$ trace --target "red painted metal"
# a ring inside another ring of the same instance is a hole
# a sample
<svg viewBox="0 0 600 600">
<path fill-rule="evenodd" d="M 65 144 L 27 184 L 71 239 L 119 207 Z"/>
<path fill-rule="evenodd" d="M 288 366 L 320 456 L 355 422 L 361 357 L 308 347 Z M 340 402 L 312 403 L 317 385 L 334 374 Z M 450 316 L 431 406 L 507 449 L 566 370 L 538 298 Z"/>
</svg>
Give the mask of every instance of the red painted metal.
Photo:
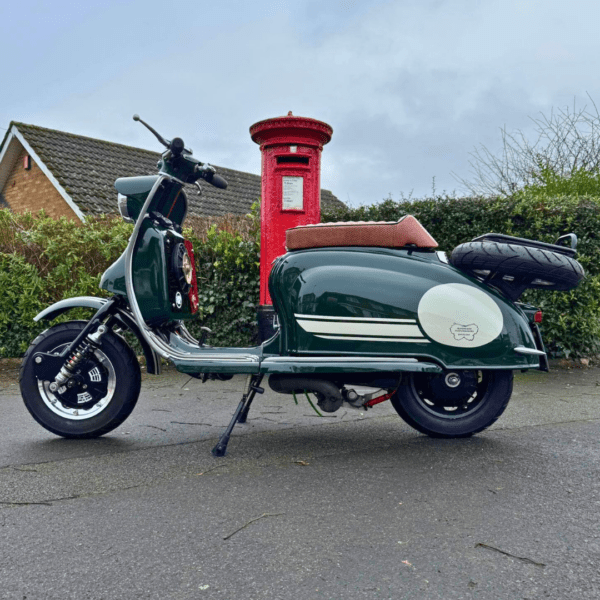
<svg viewBox="0 0 600 600">
<path fill-rule="evenodd" d="M 315 119 L 293 116 L 290 110 L 287 116 L 259 121 L 250 127 L 250 133 L 253 141 L 260 145 L 262 156 L 261 217 L 260 305 L 273 305 L 268 290 L 268 279 L 273 261 L 286 252 L 285 241 L 285 230 L 297 226 L 320 222 L 320 160 L 323 146 L 330 141 L 333 131 L 328 124 Z M 286 195 L 286 205 L 284 208 L 284 190 Z"/>
</svg>

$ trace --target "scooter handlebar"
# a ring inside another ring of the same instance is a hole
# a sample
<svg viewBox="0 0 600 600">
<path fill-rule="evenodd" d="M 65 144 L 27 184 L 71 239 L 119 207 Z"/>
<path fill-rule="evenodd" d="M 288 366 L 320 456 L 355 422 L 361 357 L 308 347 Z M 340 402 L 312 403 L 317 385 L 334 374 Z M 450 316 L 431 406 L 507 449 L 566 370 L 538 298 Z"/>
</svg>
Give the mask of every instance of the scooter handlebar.
<svg viewBox="0 0 600 600">
<path fill-rule="evenodd" d="M 214 186 L 220 189 L 227 189 L 228 184 L 226 180 L 218 175 L 214 174 L 213 173 L 212 178 L 206 180 Z"/>
<path fill-rule="evenodd" d="M 201 165 L 196 166 L 196 171 L 200 173 L 200 177 L 215 187 L 222 189 L 227 189 L 227 181 L 223 178 L 216 174 L 214 167 L 207 165 Z"/>
</svg>

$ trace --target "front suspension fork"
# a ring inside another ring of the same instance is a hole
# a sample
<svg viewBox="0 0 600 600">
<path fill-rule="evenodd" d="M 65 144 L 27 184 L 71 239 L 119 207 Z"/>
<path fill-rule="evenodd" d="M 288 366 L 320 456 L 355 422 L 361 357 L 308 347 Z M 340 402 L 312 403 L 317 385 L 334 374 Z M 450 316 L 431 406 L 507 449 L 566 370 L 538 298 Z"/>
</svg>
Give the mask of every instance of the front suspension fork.
<svg viewBox="0 0 600 600">
<path fill-rule="evenodd" d="M 70 379 L 75 375 L 76 368 L 88 355 L 91 349 L 100 345 L 101 338 L 110 328 L 110 318 L 116 313 L 120 299 L 113 297 L 106 302 L 96 313 L 77 336 L 62 353 L 59 357 L 45 353 L 36 353 L 33 357 L 35 375 L 39 380 L 51 380 L 49 388 L 53 393 L 64 391 L 64 386 L 69 384 Z M 108 318 L 107 324 L 102 323 Z"/>
</svg>

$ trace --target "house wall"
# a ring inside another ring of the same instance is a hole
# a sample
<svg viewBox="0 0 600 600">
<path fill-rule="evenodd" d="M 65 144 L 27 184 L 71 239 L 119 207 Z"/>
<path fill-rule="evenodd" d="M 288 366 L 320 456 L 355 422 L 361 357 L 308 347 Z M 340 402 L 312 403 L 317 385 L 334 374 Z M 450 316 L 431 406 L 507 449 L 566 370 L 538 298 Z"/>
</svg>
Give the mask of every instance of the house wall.
<svg viewBox="0 0 600 600">
<path fill-rule="evenodd" d="M 23 168 L 23 160 L 27 153 L 24 148 L 22 149 L 4 187 L 0 192 L 5 201 L 13 212 L 37 212 L 43 208 L 48 216 L 55 218 L 64 216 L 75 221 L 79 221 L 78 217 L 32 158 L 30 171 Z"/>
</svg>

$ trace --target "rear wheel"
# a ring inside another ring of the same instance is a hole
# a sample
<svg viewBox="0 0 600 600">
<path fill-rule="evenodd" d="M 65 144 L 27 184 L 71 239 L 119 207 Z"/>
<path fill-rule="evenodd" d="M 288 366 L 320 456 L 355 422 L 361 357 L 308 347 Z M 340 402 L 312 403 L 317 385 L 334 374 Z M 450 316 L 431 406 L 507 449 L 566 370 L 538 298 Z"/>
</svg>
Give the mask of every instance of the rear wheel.
<svg viewBox="0 0 600 600">
<path fill-rule="evenodd" d="M 421 374 L 412 374 L 404 379 L 390 400 L 398 414 L 411 426 L 421 432 L 433 437 L 467 437 L 492 425 L 504 411 L 512 394 L 513 375 L 511 371 L 482 371 L 456 370 L 439 375 Z"/>
<path fill-rule="evenodd" d="M 73 321 L 54 326 L 38 336 L 31 345 L 25 355 L 20 372 L 20 386 L 25 405 L 35 420 L 52 433 L 68 438 L 94 438 L 109 432 L 120 425 L 131 413 L 137 401 L 141 385 L 140 369 L 135 354 L 122 338 L 110 331 L 103 336 L 100 344 L 78 367 L 78 373 L 73 379 L 76 385 L 62 394 L 50 391 L 50 381 L 37 380 L 33 366 L 33 355 L 38 352 L 60 354 L 87 324 L 83 321 Z"/>
</svg>

